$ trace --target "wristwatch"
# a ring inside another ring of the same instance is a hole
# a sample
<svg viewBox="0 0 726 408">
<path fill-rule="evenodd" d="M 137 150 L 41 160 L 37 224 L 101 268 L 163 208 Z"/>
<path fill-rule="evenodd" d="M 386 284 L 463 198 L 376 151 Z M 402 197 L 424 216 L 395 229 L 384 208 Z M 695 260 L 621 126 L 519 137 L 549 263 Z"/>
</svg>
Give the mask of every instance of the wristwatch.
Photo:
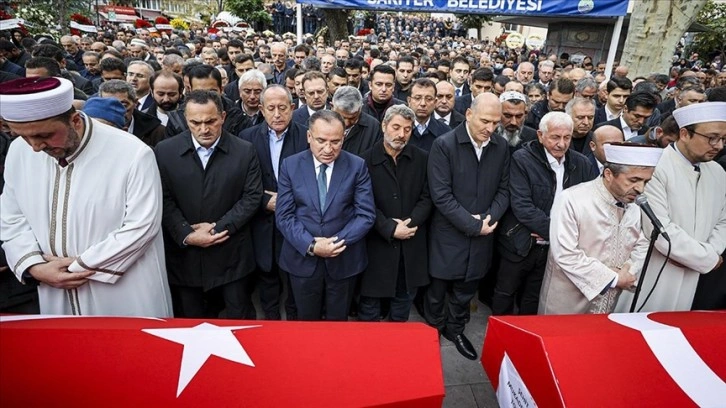
<svg viewBox="0 0 726 408">
<path fill-rule="evenodd" d="M 316 242 L 317 241 L 313 241 L 308 247 L 307 252 L 306 252 L 308 256 L 315 256 L 314 250 Z"/>
</svg>

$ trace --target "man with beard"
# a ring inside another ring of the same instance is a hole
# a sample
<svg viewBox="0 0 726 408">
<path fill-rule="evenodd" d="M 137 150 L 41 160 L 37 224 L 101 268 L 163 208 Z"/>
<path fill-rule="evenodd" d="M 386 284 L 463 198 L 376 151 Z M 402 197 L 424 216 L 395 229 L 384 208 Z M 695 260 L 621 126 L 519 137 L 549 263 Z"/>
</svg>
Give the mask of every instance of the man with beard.
<svg viewBox="0 0 726 408">
<path fill-rule="evenodd" d="M 502 114 L 501 121 L 497 129 L 497 133 L 505 138 L 510 147 L 510 153 L 514 152 L 526 142 L 537 139 L 537 132 L 533 129 L 524 125 L 527 103 L 526 98 L 522 93 L 510 91 L 504 93 L 499 97 L 502 107 Z"/>
<path fill-rule="evenodd" d="M 436 138 L 452 130 L 451 128 L 440 121 L 433 118 L 432 115 L 435 109 L 437 90 L 436 86 L 430 79 L 422 78 L 414 81 L 411 90 L 411 96 L 408 97 L 408 105 L 415 113 L 414 129 L 409 141 L 410 144 L 428 152 Z"/>
<path fill-rule="evenodd" d="M 367 80 L 363 79 L 362 74 L 363 61 L 358 58 L 349 58 L 345 63 L 344 68 L 346 72 L 348 81 L 348 85 L 355 87 L 360 91 L 361 95 L 366 95 L 370 91 L 369 86 Z"/>
<path fill-rule="evenodd" d="M 163 71 L 155 77 L 151 84 L 152 95 L 155 103 L 149 109 L 148 114 L 158 118 L 163 126 L 167 125 L 169 119 L 168 112 L 175 111 L 178 107 L 183 94 L 184 86 L 182 78 L 175 74 L 167 71 Z"/>
<path fill-rule="evenodd" d="M 453 129 L 466 120 L 464 115 L 454 110 L 455 96 L 455 89 L 453 84 L 447 81 L 440 81 L 436 84 L 437 94 L 437 100 L 434 114 L 434 118 Z"/>
<path fill-rule="evenodd" d="M 73 108 L 73 84 L 62 78 L 24 78 L 0 84 L 1 115 L 11 131 L 24 139 L 13 142 L 7 155 L 4 192 L 0 199 L 0 231 L 8 263 L 18 280 L 26 284 L 38 284 L 41 314 L 171 317 L 172 309 L 167 280 L 161 231 L 162 193 L 158 170 L 152 150 L 137 139 L 125 132 L 91 119 Z"/>
<path fill-rule="evenodd" d="M 285 71 L 288 69 L 287 64 L 287 47 L 284 43 L 280 42 L 275 43 L 271 44 L 270 49 L 271 55 L 273 62 L 273 77 L 271 82 L 277 84 L 284 85 L 285 81 Z"/>
<path fill-rule="evenodd" d="M 390 298 L 390 320 L 396 322 L 407 322 L 416 289 L 428 284 L 427 229 L 432 206 L 427 179 L 427 154 L 407 144 L 414 126 L 414 112 L 406 106 L 396 104 L 387 111 L 383 122 L 384 138 L 363 155 L 370 173 L 377 215 L 373 230 L 367 235 L 368 267 L 364 270 L 361 280 L 361 297 L 358 316 L 360 321 L 378 321 L 381 314 L 381 299 Z M 412 96 L 417 86 L 414 82 Z"/>
<path fill-rule="evenodd" d="M 673 116 L 672 115 L 665 118 L 660 125 L 651 127 L 646 133 L 630 139 L 631 143 L 645 144 L 665 148 L 672 143 L 676 142 L 678 140 L 679 128 Z"/>
<path fill-rule="evenodd" d="M 570 149 L 585 154 L 589 149 L 588 143 L 592 138 L 592 133 L 591 131 L 593 127 L 596 108 L 594 101 L 592 99 L 580 97 L 576 97 L 566 105 L 565 111 L 572 119 L 574 124 Z"/>
<path fill-rule="evenodd" d="M 343 149 L 358 156 L 372 147 L 372 145 L 382 138 L 381 127 L 380 123 L 374 118 L 367 114 L 362 112 L 363 103 L 363 99 L 359 91 L 354 86 L 342 86 L 336 92 L 332 100 L 332 110 L 340 114 L 344 121 L 345 127 L 343 145 Z"/>
<path fill-rule="evenodd" d="M 191 91 L 198 90 L 210 90 L 220 94 L 225 113 L 223 128 L 227 131 L 236 135 L 243 129 L 248 128 L 248 119 L 234 103 L 234 102 L 222 95 L 222 80 L 219 72 L 215 67 L 199 64 L 190 68 L 187 74 L 189 81 Z M 184 116 L 184 109 L 180 107 L 181 108 L 169 113 L 169 120 L 166 133 L 168 137 L 172 137 L 188 129 L 186 118 Z"/>
<path fill-rule="evenodd" d="M 546 265 L 549 246 L 550 212 L 563 190 L 580 183 L 594 179 L 598 175 L 583 155 L 569 149 L 573 128 L 573 122 L 569 115 L 561 112 L 549 112 L 542 120 L 537 134 L 538 140 L 529 142 L 513 154 L 510 169 L 509 187 L 511 206 L 502 219 L 500 233 L 497 238 L 499 252 L 502 256 L 492 302 L 492 313 L 496 315 L 514 314 L 516 299 L 519 298 L 518 315 L 529 315 L 537 313 L 540 289 Z"/>
<path fill-rule="evenodd" d="M 136 136 L 143 142 L 152 147 L 165 138 L 166 132 L 165 128 L 157 117 L 141 112 L 136 109 L 137 101 L 134 90 L 131 85 L 123 81 L 117 80 L 112 80 L 102 83 L 99 89 L 98 95 L 103 98 L 108 97 L 116 98 L 123 105 L 126 110 L 125 115 L 125 124 L 123 129 Z"/>
</svg>

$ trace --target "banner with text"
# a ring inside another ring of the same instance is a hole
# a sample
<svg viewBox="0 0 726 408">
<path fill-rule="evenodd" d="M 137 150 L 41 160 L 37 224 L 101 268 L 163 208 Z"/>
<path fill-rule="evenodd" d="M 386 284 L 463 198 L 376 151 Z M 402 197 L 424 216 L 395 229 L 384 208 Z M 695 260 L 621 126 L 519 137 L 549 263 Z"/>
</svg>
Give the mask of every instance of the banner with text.
<svg viewBox="0 0 726 408">
<path fill-rule="evenodd" d="M 571 0 L 566 1 L 558 0 L 297 0 L 298 3 L 324 8 L 354 9 L 388 11 L 401 11 L 433 13 L 462 13 L 469 14 L 563 16 L 608 17 L 624 16 L 627 14 L 628 0 Z"/>
</svg>

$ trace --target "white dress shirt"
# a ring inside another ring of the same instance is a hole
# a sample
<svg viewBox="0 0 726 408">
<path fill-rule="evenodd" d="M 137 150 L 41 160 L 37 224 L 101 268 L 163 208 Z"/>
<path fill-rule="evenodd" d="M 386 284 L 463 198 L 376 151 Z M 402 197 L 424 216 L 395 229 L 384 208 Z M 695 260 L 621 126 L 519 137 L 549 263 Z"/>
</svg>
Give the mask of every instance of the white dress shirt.
<svg viewBox="0 0 726 408">
<path fill-rule="evenodd" d="M 332 173 L 334 165 L 334 161 L 328 164 L 327 163 L 326 176 L 326 187 L 329 191 L 330 180 L 331 182 Z M 324 163 L 319 162 L 313 155 L 314 166 L 315 168 L 316 178 L 316 180 L 319 175 L 320 170 L 320 166 Z"/>
</svg>

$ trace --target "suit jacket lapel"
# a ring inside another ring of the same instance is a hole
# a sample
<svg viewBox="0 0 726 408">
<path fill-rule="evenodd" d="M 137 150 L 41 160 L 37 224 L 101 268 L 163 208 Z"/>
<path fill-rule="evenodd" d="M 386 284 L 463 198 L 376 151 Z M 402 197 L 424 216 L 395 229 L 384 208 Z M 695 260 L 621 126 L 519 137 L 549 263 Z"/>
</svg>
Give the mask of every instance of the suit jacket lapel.
<svg viewBox="0 0 726 408">
<path fill-rule="evenodd" d="M 315 208 L 322 214 L 318 192 L 315 165 L 312 156 L 312 152 L 308 150 L 301 161 L 298 171 L 302 174 L 303 180 L 306 185 L 306 189 Z"/>
<path fill-rule="evenodd" d="M 332 201 L 335 195 L 338 191 L 342 182 L 343 178 L 348 174 L 348 161 L 346 155 L 342 152 L 335 161 L 327 194 L 326 198 L 326 202 L 325 211 L 329 208 Z"/>
</svg>

